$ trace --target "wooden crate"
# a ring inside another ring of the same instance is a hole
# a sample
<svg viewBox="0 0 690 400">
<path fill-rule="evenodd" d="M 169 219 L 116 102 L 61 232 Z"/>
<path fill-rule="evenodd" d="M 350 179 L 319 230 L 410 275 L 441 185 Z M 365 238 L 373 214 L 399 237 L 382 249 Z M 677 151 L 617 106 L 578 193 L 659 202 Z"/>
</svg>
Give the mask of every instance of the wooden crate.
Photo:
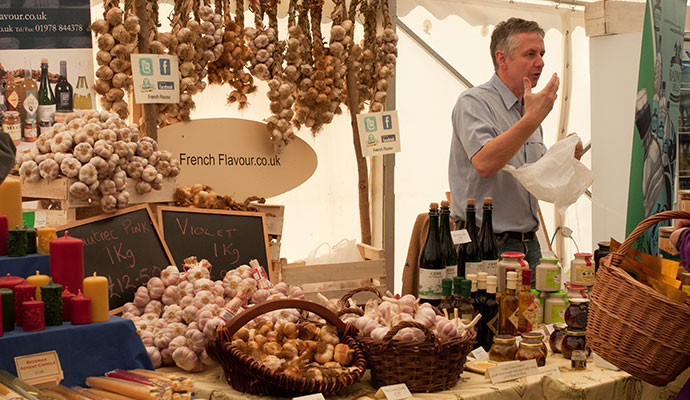
<svg viewBox="0 0 690 400">
<path fill-rule="evenodd" d="M 363 244 L 357 244 L 360 254 L 364 257 L 364 261 L 327 264 L 306 265 L 302 262 L 289 264 L 283 262 L 280 274 L 283 281 L 291 285 L 298 285 L 303 288 L 306 299 L 312 301 L 317 301 L 317 294 L 320 293 L 328 298 L 340 298 L 354 288 L 367 284 L 376 286 L 384 294 L 386 290 L 386 266 L 383 250 Z M 355 300 L 361 303 L 374 296 L 368 292 L 359 294 Z"/>
<path fill-rule="evenodd" d="M 271 263 L 273 266 L 272 272 L 277 272 L 276 264 L 280 264 L 280 253 L 281 241 L 284 219 L 284 205 L 277 205 L 253 203 L 251 204 L 261 212 L 266 214 L 265 220 L 267 233 L 269 238 L 269 250 L 271 259 Z"/>
<path fill-rule="evenodd" d="M 103 213 L 99 203 L 90 203 L 76 198 L 69 193 L 69 186 L 77 180 L 70 178 L 63 177 L 50 181 L 42 179 L 35 183 L 22 183 L 22 201 L 46 200 L 54 200 L 51 208 L 42 207 L 39 202 L 39 207 L 33 210 L 25 209 L 24 212 L 45 212 L 48 226 L 58 226 L 74 221 Z M 155 190 L 143 195 L 138 194 L 135 189 L 136 181 L 128 177 L 126 189 L 130 193 L 129 204 L 134 205 L 142 203 L 163 203 L 167 205 L 173 201 L 173 194 L 176 188 L 176 178 L 163 178 L 163 188 L 159 191 Z"/>
</svg>

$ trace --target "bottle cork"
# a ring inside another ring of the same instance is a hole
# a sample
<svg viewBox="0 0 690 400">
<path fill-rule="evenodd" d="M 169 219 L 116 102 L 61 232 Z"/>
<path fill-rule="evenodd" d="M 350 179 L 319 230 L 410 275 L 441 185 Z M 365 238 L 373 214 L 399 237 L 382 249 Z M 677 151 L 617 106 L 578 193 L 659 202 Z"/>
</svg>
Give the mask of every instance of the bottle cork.
<svg viewBox="0 0 690 400">
<path fill-rule="evenodd" d="M 429 208 L 433 210 L 434 210 L 438 209 L 439 205 L 439 204 L 435 202 L 431 202 Z"/>
<path fill-rule="evenodd" d="M 491 204 L 493 202 L 493 198 L 491 197 L 485 197 L 484 200 L 484 204 Z"/>
<path fill-rule="evenodd" d="M 440 202 L 442 208 L 447 208 L 451 205 L 450 204 L 447 200 L 442 200 L 441 203 Z"/>
<path fill-rule="evenodd" d="M 474 206 L 475 204 L 475 199 L 471 198 L 468 198 L 467 201 L 467 205 L 470 206 Z"/>
</svg>

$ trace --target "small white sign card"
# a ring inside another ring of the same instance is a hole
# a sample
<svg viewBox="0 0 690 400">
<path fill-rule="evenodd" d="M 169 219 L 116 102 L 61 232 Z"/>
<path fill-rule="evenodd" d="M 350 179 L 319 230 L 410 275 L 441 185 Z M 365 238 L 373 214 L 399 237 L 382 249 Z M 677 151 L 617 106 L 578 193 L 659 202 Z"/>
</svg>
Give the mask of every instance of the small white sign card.
<svg viewBox="0 0 690 400">
<path fill-rule="evenodd" d="M 400 136 L 397 111 L 393 110 L 376 113 L 362 114 L 357 114 L 357 124 L 359 132 L 361 148 L 363 156 L 375 156 L 400 152 Z"/>
<path fill-rule="evenodd" d="M 487 372 L 493 384 L 513 380 L 532 375 L 538 374 L 539 372 L 537 365 L 536 360 L 532 359 L 530 360 L 502 363 L 496 366 L 488 368 Z"/>
<path fill-rule="evenodd" d="M 470 354 L 477 360 L 486 360 L 490 359 L 488 354 L 483 347 L 480 346 L 472 351 Z"/>
<path fill-rule="evenodd" d="M 459 229 L 461 230 L 457 230 L 451 231 L 451 235 L 453 243 L 456 245 L 467 243 L 471 242 L 471 239 L 466 229 Z"/>
<path fill-rule="evenodd" d="M 135 99 L 137 103 L 144 104 L 179 103 L 180 94 L 179 79 L 180 74 L 178 57 L 174 56 L 157 54 L 131 54 L 131 63 L 133 75 L 133 83 Z"/>
<path fill-rule="evenodd" d="M 384 386 L 380 387 L 374 396 L 378 399 L 397 400 L 402 400 L 407 399 L 412 397 L 412 394 L 404 383 L 399 384 Z"/>
<path fill-rule="evenodd" d="M 56 350 L 47 352 L 39 353 L 23 356 L 18 356 L 14 358 L 18 378 L 33 386 L 39 387 L 56 386 L 64 377 Z"/>
<path fill-rule="evenodd" d="M 325 399 L 322 393 L 315 393 L 317 394 L 312 394 L 298 397 L 294 397 L 293 400 L 325 400 Z"/>
</svg>

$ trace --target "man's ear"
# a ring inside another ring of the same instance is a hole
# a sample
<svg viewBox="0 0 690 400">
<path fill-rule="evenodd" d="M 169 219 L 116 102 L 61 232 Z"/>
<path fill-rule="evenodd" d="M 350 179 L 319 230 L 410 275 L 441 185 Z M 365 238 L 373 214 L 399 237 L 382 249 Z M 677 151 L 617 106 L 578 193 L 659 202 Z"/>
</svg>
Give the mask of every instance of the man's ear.
<svg viewBox="0 0 690 400">
<path fill-rule="evenodd" d="M 500 69 L 501 68 L 505 65 L 506 55 L 502 50 L 497 50 L 495 54 L 496 60 Z"/>
</svg>

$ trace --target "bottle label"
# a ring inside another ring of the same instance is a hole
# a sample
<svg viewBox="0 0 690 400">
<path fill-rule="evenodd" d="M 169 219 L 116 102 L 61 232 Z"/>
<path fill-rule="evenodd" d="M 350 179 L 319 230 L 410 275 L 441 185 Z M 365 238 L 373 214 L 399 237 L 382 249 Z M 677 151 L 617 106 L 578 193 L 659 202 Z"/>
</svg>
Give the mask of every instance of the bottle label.
<svg viewBox="0 0 690 400">
<path fill-rule="evenodd" d="M 493 331 L 493 335 L 498 335 L 498 313 L 496 313 L 492 319 L 487 323 L 487 326 L 492 333 Z"/>
<path fill-rule="evenodd" d="M 558 270 L 547 270 L 545 274 L 545 288 L 548 290 L 552 289 L 556 290 L 560 290 L 561 276 L 560 269 Z"/>
<path fill-rule="evenodd" d="M 537 315 L 538 309 L 535 303 L 533 302 L 523 311 L 523 315 L 526 321 L 527 332 L 533 330 L 536 325 L 537 321 Z"/>
<path fill-rule="evenodd" d="M 481 262 L 466 262 L 465 267 L 465 271 L 466 275 L 469 274 L 478 274 L 479 272 L 483 272 L 483 263 Z"/>
<path fill-rule="evenodd" d="M 563 323 L 564 321 L 564 316 L 566 308 L 565 306 L 563 307 L 553 307 L 551 308 L 550 319 L 549 323 Z"/>
<path fill-rule="evenodd" d="M 464 313 L 466 314 L 461 314 L 461 320 L 469 322 L 472 321 L 472 320 L 474 317 L 472 313 Z"/>
<path fill-rule="evenodd" d="M 419 268 L 419 297 L 421 298 L 435 300 L 440 300 L 442 296 L 442 289 L 441 282 L 445 275 L 445 269 L 433 269 Z"/>
<path fill-rule="evenodd" d="M 35 122 L 31 121 L 32 122 L 27 122 L 24 127 L 24 140 L 29 142 L 32 141 L 36 140 L 37 136 L 37 128 Z"/>
<path fill-rule="evenodd" d="M 71 98 L 71 93 L 69 92 L 60 92 L 58 98 L 59 107 L 61 110 L 65 110 L 69 109 L 69 105 Z"/>
<path fill-rule="evenodd" d="M 21 140 L 21 127 L 19 123 L 13 123 L 11 124 L 3 124 L 3 131 L 9 135 L 14 142 Z"/>
<path fill-rule="evenodd" d="M 515 329 L 517 329 L 518 326 L 519 314 L 517 307 L 514 312 L 510 315 L 508 319 Z"/>
<path fill-rule="evenodd" d="M 483 271 L 481 272 L 486 272 L 489 276 L 493 275 L 497 275 L 498 264 L 498 260 L 496 259 L 494 260 L 486 260 L 482 261 L 482 265 Z"/>
<path fill-rule="evenodd" d="M 448 265 L 450 266 L 446 266 L 446 273 L 445 277 L 448 278 L 452 279 L 457 276 L 457 274 L 458 270 L 457 265 Z"/>
<path fill-rule="evenodd" d="M 41 120 L 39 123 L 39 129 L 40 135 L 42 135 L 47 134 L 50 129 L 52 125 L 50 120 Z"/>
<path fill-rule="evenodd" d="M 27 114 L 26 119 L 35 119 L 35 115 L 38 107 L 38 101 L 34 91 L 27 91 L 26 98 L 23 103 L 23 106 Z"/>
<path fill-rule="evenodd" d="M 12 91 L 8 96 L 7 98 L 7 102 L 10 104 L 13 109 L 16 109 L 18 105 L 19 101 L 19 96 L 17 91 Z"/>
<path fill-rule="evenodd" d="M 56 109 L 55 103 L 50 105 L 42 105 L 38 106 L 38 119 L 41 120 L 53 120 Z"/>
<path fill-rule="evenodd" d="M 544 317 L 544 312 L 541 300 L 540 299 L 537 295 L 534 295 L 534 296 L 533 300 L 536 307 L 536 322 L 539 323 L 543 323 Z"/>
<path fill-rule="evenodd" d="M 595 267 L 589 263 L 589 265 L 583 264 L 575 264 L 572 269 L 571 283 L 575 285 L 590 286 L 594 285 L 595 275 Z"/>
</svg>

